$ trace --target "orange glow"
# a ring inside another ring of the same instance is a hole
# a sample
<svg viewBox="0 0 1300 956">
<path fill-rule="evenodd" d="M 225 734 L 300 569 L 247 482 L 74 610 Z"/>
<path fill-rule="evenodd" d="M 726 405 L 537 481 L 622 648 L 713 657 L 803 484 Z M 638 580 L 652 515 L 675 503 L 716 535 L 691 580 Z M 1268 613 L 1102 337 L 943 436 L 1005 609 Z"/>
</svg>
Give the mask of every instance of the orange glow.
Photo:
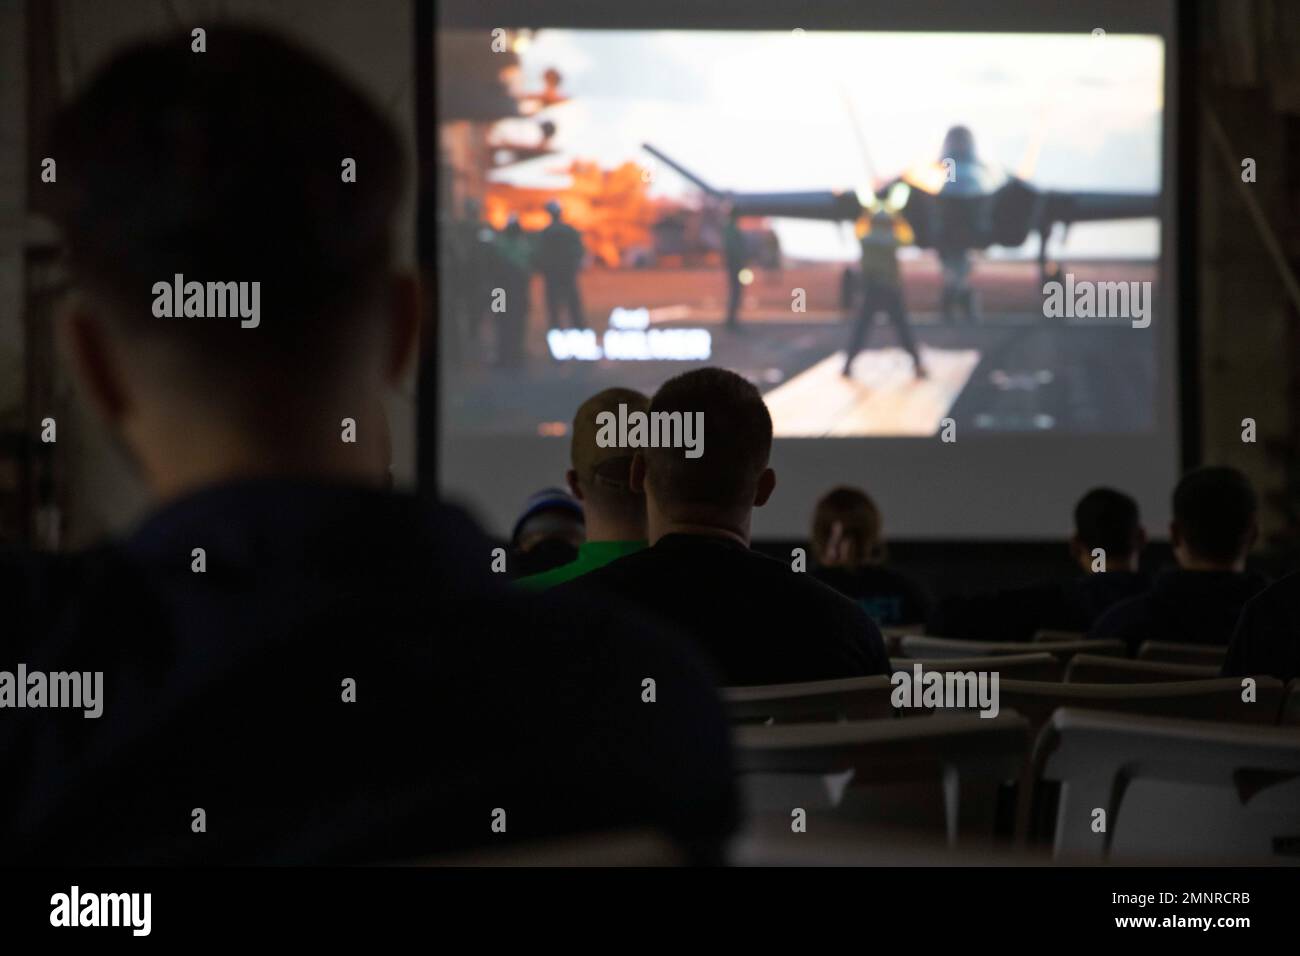
<svg viewBox="0 0 1300 956">
<path fill-rule="evenodd" d="M 892 227 L 895 239 L 900 245 L 910 245 L 915 242 L 915 234 L 909 223 L 900 214 L 896 214 L 891 217 Z M 855 224 L 855 234 L 860 240 L 871 234 L 871 218 L 863 216 Z"/>
<path fill-rule="evenodd" d="M 489 183 L 484 201 L 484 216 L 494 228 L 503 229 L 513 213 L 526 231 L 543 230 L 551 220 L 544 206 L 551 200 L 560 202 L 564 219 L 582 233 L 587 250 L 605 266 L 616 267 L 625 264 L 627 252 L 639 248 L 650 248 L 653 240 L 651 230 L 664 204 L 650 199 L 642 168 L 631 161 L 611 170 L 602 170 L 595 162 L 575 160 L 566 171 L 571 177 L 571 186 L 562 190 L 524 188 L 502 183 Z"/>
<path fill-rule="evenodd" d="M 947 169 L 940 163 L 925 163 L 913 167 L 902 174 L 901 179 L 909 185 L 922 191 L 934 195 L 941 191 L 947 180 Z"/>
</svg>

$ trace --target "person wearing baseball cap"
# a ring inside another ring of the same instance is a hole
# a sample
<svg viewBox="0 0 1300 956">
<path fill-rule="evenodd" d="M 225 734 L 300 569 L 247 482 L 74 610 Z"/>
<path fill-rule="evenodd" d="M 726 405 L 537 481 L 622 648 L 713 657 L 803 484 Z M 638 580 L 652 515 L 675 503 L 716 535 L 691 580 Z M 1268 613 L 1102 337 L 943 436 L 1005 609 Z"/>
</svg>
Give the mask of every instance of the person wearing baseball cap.
<svg viewBox="0 0 1300 956">
<path fill-rule="evenodd" d="M 580 547 L 576 559 L 545 572 L 521 578 L 516 583 L 531 591 L 542 591 L 585 574 L 617 559 L 646 547 L 646 521 L 644 496 L 631 490 L 628 479 L 634 449 L 599 445 L 597 418 L 603 411 L 618 415 L 620 405 L 626 406 L 626 413 L 648 412 L 649 398 L 641 393 L 627 388 L 609 388 L 584 401 L 575 414 L 571 437 L 571 466 L 566 475 L 567 483 L 575 498 L 582 502 L 586 527 L 586 540 Z"/>
<path fill-rule="evenodd" d="M 585 537 L 583 506 L 564 488 L 550 487 L 531 494 L 512 529 L 509 567 L 513 577 L 519 579 L 544 572 L 573 561 Z"/>
</svg>

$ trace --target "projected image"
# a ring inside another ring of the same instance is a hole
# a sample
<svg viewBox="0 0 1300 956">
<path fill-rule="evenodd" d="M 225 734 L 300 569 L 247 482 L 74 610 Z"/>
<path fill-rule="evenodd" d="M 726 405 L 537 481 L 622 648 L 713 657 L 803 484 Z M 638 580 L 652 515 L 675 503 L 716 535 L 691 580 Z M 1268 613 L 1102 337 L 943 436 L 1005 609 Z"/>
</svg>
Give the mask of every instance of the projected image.
<svg viewBox="0 0 1300 956">
<path fill-rule="evenodd" d="M 1134 433 L 1154 428 L 1159 287 L 1164 51 L 1160 38 L 1147 36 L 546 30 L 442 34 L 439 78 L 441 314 L 445 426 L 449 435 L 563 435 L 576 405 L 599 388 L 618 384 L 650 392 L 671 375 L 709 363 L 744 374 L 764 392 L 779 437 L 928 436 L 951 418 L 965 434 L 1027 432 Z"/>
</svg>

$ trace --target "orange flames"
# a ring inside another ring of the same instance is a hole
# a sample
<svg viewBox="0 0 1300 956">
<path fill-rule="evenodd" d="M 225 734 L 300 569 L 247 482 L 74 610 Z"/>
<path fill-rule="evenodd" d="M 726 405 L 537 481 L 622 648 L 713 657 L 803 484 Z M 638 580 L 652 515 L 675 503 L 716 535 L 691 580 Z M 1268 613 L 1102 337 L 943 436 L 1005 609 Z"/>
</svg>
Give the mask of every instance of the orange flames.
<svg viewBox="0 0 1300 956">
<path fill-rule="evenodd" d="M 511 214 L 516 215 L 525 231 L 543 230 L 551 219 L 544 206 L 552 200 L 560 203 L 564 219 L 581 232 L 587 249 L 601 263 L 612 268 L 627 264 L 630 253 L 651 248 L 653 242 L 651 231 L 666 203 L 648 197 L 648 173 L 634 162 L 626 162 L 614 169 L 602 170 L 595 162 L 576 160 L 564 171 L 571 176 L 571 186 L 562 190 L 526 188 L 500 183 L 489 183 L 484 201 L 484 216 L 494 228 L 504 228 Z"/>
</svg>

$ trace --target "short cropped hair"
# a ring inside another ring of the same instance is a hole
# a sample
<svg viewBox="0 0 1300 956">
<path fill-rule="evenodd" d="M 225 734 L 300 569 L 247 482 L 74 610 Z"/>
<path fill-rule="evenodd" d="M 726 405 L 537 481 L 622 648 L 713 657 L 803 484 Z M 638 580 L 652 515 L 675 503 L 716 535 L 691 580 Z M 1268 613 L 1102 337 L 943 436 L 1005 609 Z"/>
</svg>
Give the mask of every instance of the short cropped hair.
<svg viewBox="0 0 1300 956">
<path fill-rule="evenodd" d="M 1189 549 L 1198 556 L 1213 561 L 1232 562 L 1242 557 L 1249 546 L 1250 533 L 1256 521 L 1257 499 L 1249 480 L 1238 469 L 1227 467 L 1201 467 L 1188 472 L 1179 482 L 1173 494 L 1173 514 Z"/>
<path fill-rule="evenodd" d="M 70 265 L 79 284 L 108 300 L 111 321 L 132 336 L 153 336 L 209 366 L 291 355 L 298 371 L 363 323 L 363 311 L 391 266 L 393 220 L 404 182 L 404 157 L 398 133 L 380 111 L 329 63 L 281 38 L 258 28 L 215 25 L 207 29 L 206 52 L 192 52 L 189 32 L 133 45 L 112 58 L 55 117 L 47 149 L 58 164 L 51 211 L 63 233 Z M 188 282 L 261 282 L 260 326 L 241 329 L 239 320 L 154 317 L 152 287 L 179 274 Z M 355 160 L 355 181 L 344 182 L 344 160 Z"/>
<path fill-rule="evenodd" d="M 760 475 L 767 466 L 771 450 L 773 429 L 770 414 L 758 390 L 743 377 L 721 368 L 709 367 L 684 373 L 666 381 L 651 399 L 650 414 L 679 412 L 685 414 L 703 413 L 704 448 L 699 458 L 686 458 L 681 448 L 644 448 L 656 495 L 668 505 L 700 505 L 728 511 L 751 507 Z"/>
<path fill-rule="evenodd" d="M 1130 496 L 1112 488 L 1100 487 L 1088 491 L 1076 504 L 1074 515 L 1076 537 L 1089 549 L 1101 548 L 1111 557 L 1125 557 L 1132 554 L 1137 544 L 1140 526 L 1139 508 L 1136 501 Z"/>
</svg>

